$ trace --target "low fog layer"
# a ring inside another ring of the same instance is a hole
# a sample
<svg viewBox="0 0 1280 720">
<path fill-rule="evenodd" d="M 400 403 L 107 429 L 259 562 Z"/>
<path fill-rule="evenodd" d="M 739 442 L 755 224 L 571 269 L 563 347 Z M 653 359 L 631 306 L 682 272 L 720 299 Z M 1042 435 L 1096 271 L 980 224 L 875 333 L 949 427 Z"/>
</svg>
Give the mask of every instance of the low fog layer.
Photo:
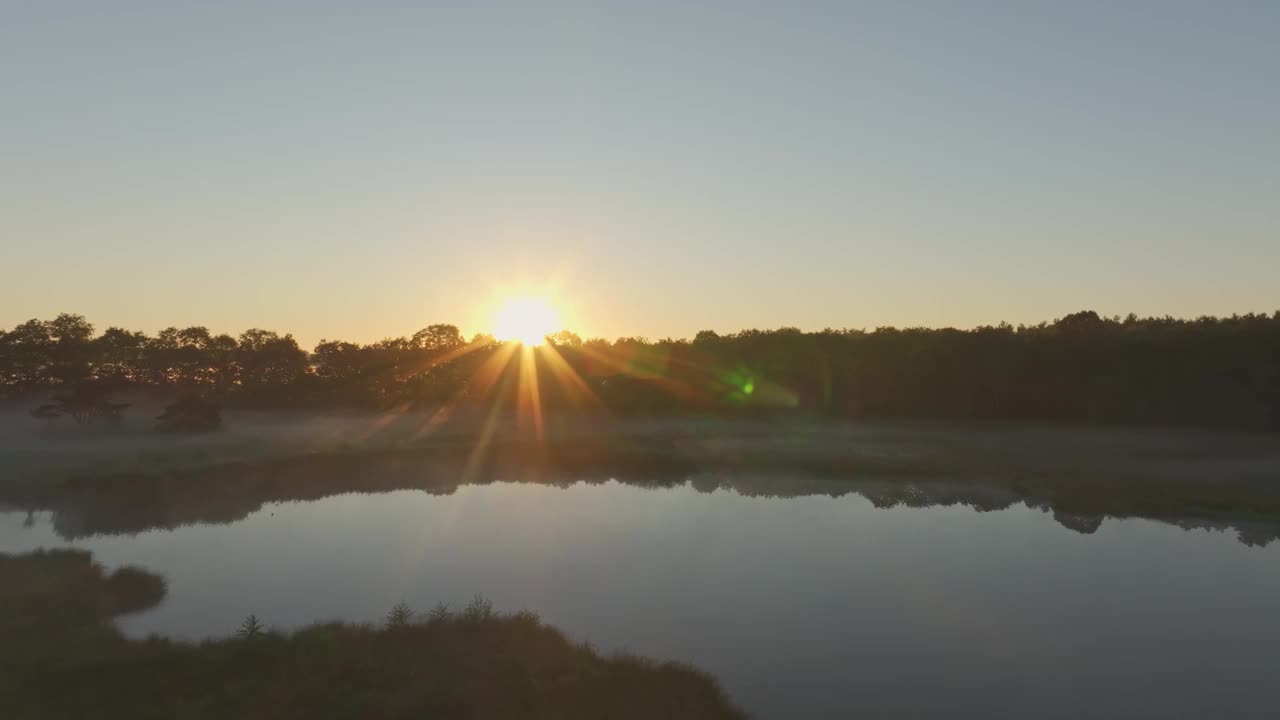
<svg viewBox="0 0 1280 720">
<path fill-rule="evenodd" d="M 668 443 L 703 458 L 733 457 L 741 453 L 832 459 L 866 458 L 881 466 L 926 464 L 933 470 L 977 471 L 1070 472 L 1153 476 L 1179 480 L 1201 477 L 1208 483 L 1225 479 L 1266 481 L 1280 478 L 1280 445 L 1271 434 L 1159 429 L 1047 427 L 1020 429 L 999 425 L 961 427 L 935 423 L 822 423 L 799 420 L 784 422 L 698 418 L 664 419 L 639 418 L 608 420 L 548 416 L 543 419 L 543 437 L 563 444 L 602 438 Z M 167 471 L 305 455 L 391 450 L 428 452 L 436 442 L 473 446 L 489 426 L 491 441 L 537 437 L 533 419 L 512 415 L 490 416 L 479 408 L 455 410 L 451 415 L 422 411 L 375 413 L 298 413 L 225 411 L 222 430 L 208 433 L 174 434 L 154 432 L 154 419 L 162 406 L 130 406 L 119 428 L 82 427 L 65 417 L 49 422 L 34 420 L 23 406 L 0 409 L 0 482 L 127 472 Z"/>
</svg>

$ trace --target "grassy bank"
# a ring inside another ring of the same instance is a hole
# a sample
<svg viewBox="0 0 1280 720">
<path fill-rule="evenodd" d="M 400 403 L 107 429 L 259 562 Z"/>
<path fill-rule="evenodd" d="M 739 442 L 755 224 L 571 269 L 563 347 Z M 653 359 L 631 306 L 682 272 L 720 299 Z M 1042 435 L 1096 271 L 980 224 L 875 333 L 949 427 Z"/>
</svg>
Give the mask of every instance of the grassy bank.
<svg viewBox="0 0 1280 720">
<path fill-rule="evenodd" d="M 235 636 L 193 644 L 156 638 L 140 641 L 126 639 L 109 623 L 112 616 L 152 606 L 164 597 L 163 579 L 131 567 L 108 574 L 86 552 L 63 550 L 0 556 L 0 705 L 6 718 L 322 718 L 741 718 L 710 676 L 684 665 L 628 656 L 603 657 L 588 646 L 574 644 L 530 613 L 500 614 L 481 598 L 456 613 L 442 607 L 420 616 L 400 606 L 381 627 L 328 622 L 288 634 L 272 632 L 249 619 Z"/>
</svg>

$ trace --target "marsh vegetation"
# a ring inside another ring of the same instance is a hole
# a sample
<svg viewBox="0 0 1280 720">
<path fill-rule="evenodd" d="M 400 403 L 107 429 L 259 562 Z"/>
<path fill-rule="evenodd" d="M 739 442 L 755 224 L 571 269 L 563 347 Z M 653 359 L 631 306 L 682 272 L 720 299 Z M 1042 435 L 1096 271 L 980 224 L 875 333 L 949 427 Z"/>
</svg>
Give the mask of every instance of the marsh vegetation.
<svg viewBox="0 0 1280 720">
<path fill-rule="evenodd" d="M 247 617 L 234 635 L 191 644 L 157 637 L 128 640 L 109 622 L 114 616 L 150 607 L 163 599 L 164 580 L 143 570 L 128 567 L 109 573 L 84 552 L 64 550 L 0 556 L 0 694 L 6 718 L 317 718 L 501 717 L 522 718 L 741 718 L 711 677 L 687 666 L 626 655 L 603 656 L 588 646 L 574 643 L 530 612 L 499 613 L 481 596 L 455 613 L 447 608 L 422 616 L 398 605 L 382 626 L 332 622 L 286 633 L 273 631 L 255 616 Z"/>
</svg>

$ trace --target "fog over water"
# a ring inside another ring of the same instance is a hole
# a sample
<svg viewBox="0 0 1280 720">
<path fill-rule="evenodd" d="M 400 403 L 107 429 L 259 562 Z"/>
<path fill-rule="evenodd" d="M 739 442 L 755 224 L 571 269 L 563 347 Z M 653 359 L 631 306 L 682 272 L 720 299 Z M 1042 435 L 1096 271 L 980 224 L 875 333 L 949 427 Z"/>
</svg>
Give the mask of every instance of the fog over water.
<svg viewBox="0 0 1280 720">
<path fill-rule="evenodd" d="M 932 712 L 1070 717 L 1207 716 L 1269 711 L 1280 699 L 1270 671 L 1280 631 L 1280 544 L 1271 543 L 1275 526 L 1249 512 L 1216 520 L 1087 512 L 1094 497 L 1064 494 L 1059 481 L 985 479 L 968 466 L 954 477 L 722 470 L 589 472 L 581 477 L 484 476 L 471 485 L 413 456 L 330 456 L 269 471 L 218 469 L 132 490 L 131 501 L 112 504 L 110 491 L 47 498 L 50 507 L 21 507 L 0 514 L 0 552 L 69 545 L 89 549 L 106 565 L 136 564 L 167 576 L 170 595 L 161 607 L 120 621 L 127 633 L 200 637 L 230 632 L 247 613 L 285 629 L 324 619 L 377 620 L 397 601 L 425 610 L 439 601 L 459 606 L 480 591 L 504 609 L 531 608 L 575 638 L 602 648 L 686 661 L 713 674 L 748 712 L 761 717 Z M 1209 435 L 1198 450 L 1231 482 L 1261 483 L 1267 472 L 1254 438 Z M 886 457 L 927 446 L 918 430 L 851 428 L 843 431 L 864 454 L 874 445 Z M 1163 434 L 1125 436 L 1126 447 L 1157 448 L 1185 459 L 1196 453 Z M 1039 436 L 1042 443 L 1101 449 L 1114 445 L 1101 433 Z M 999 450 L 1002 436 L 978 433 L 958 444 L 972 448 L 984 442 Z M 1117 474 L 1140 487 L 1142 474 Z M 785 447 L 787 434 L 774 432 L 773 443 Z M 1142 461 L 1159 469 L 1159 456 Z"/>
</svg>

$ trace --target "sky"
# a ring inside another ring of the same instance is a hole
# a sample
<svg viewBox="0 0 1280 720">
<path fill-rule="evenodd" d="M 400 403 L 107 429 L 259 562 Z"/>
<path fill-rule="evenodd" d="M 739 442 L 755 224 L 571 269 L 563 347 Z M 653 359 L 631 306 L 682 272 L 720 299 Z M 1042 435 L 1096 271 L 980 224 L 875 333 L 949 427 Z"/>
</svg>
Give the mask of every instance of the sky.
<svg viewBox="0 0 1280 720">
<path fill-rule="evenodd" d="M 1111 314 L 1194 316 L 1280 309 L 1280 3 L 1261 1 L 771 2 L 688 0 L 617 2 L 249 2 L 0 0 L 0 327 L 74 311 L 96 323 L 147 330 L 195 324 L 234 334 L 252 326 L 292 333 L 306 346 L 324 338 L 368 342 L 443 321 L 485 331 L 497 297 L 552 288 L 566 325 L 586 336 L 690 337 L 700 329 L 953 326 L 1046 321 L 1084 308 Z"/>
</svg>

